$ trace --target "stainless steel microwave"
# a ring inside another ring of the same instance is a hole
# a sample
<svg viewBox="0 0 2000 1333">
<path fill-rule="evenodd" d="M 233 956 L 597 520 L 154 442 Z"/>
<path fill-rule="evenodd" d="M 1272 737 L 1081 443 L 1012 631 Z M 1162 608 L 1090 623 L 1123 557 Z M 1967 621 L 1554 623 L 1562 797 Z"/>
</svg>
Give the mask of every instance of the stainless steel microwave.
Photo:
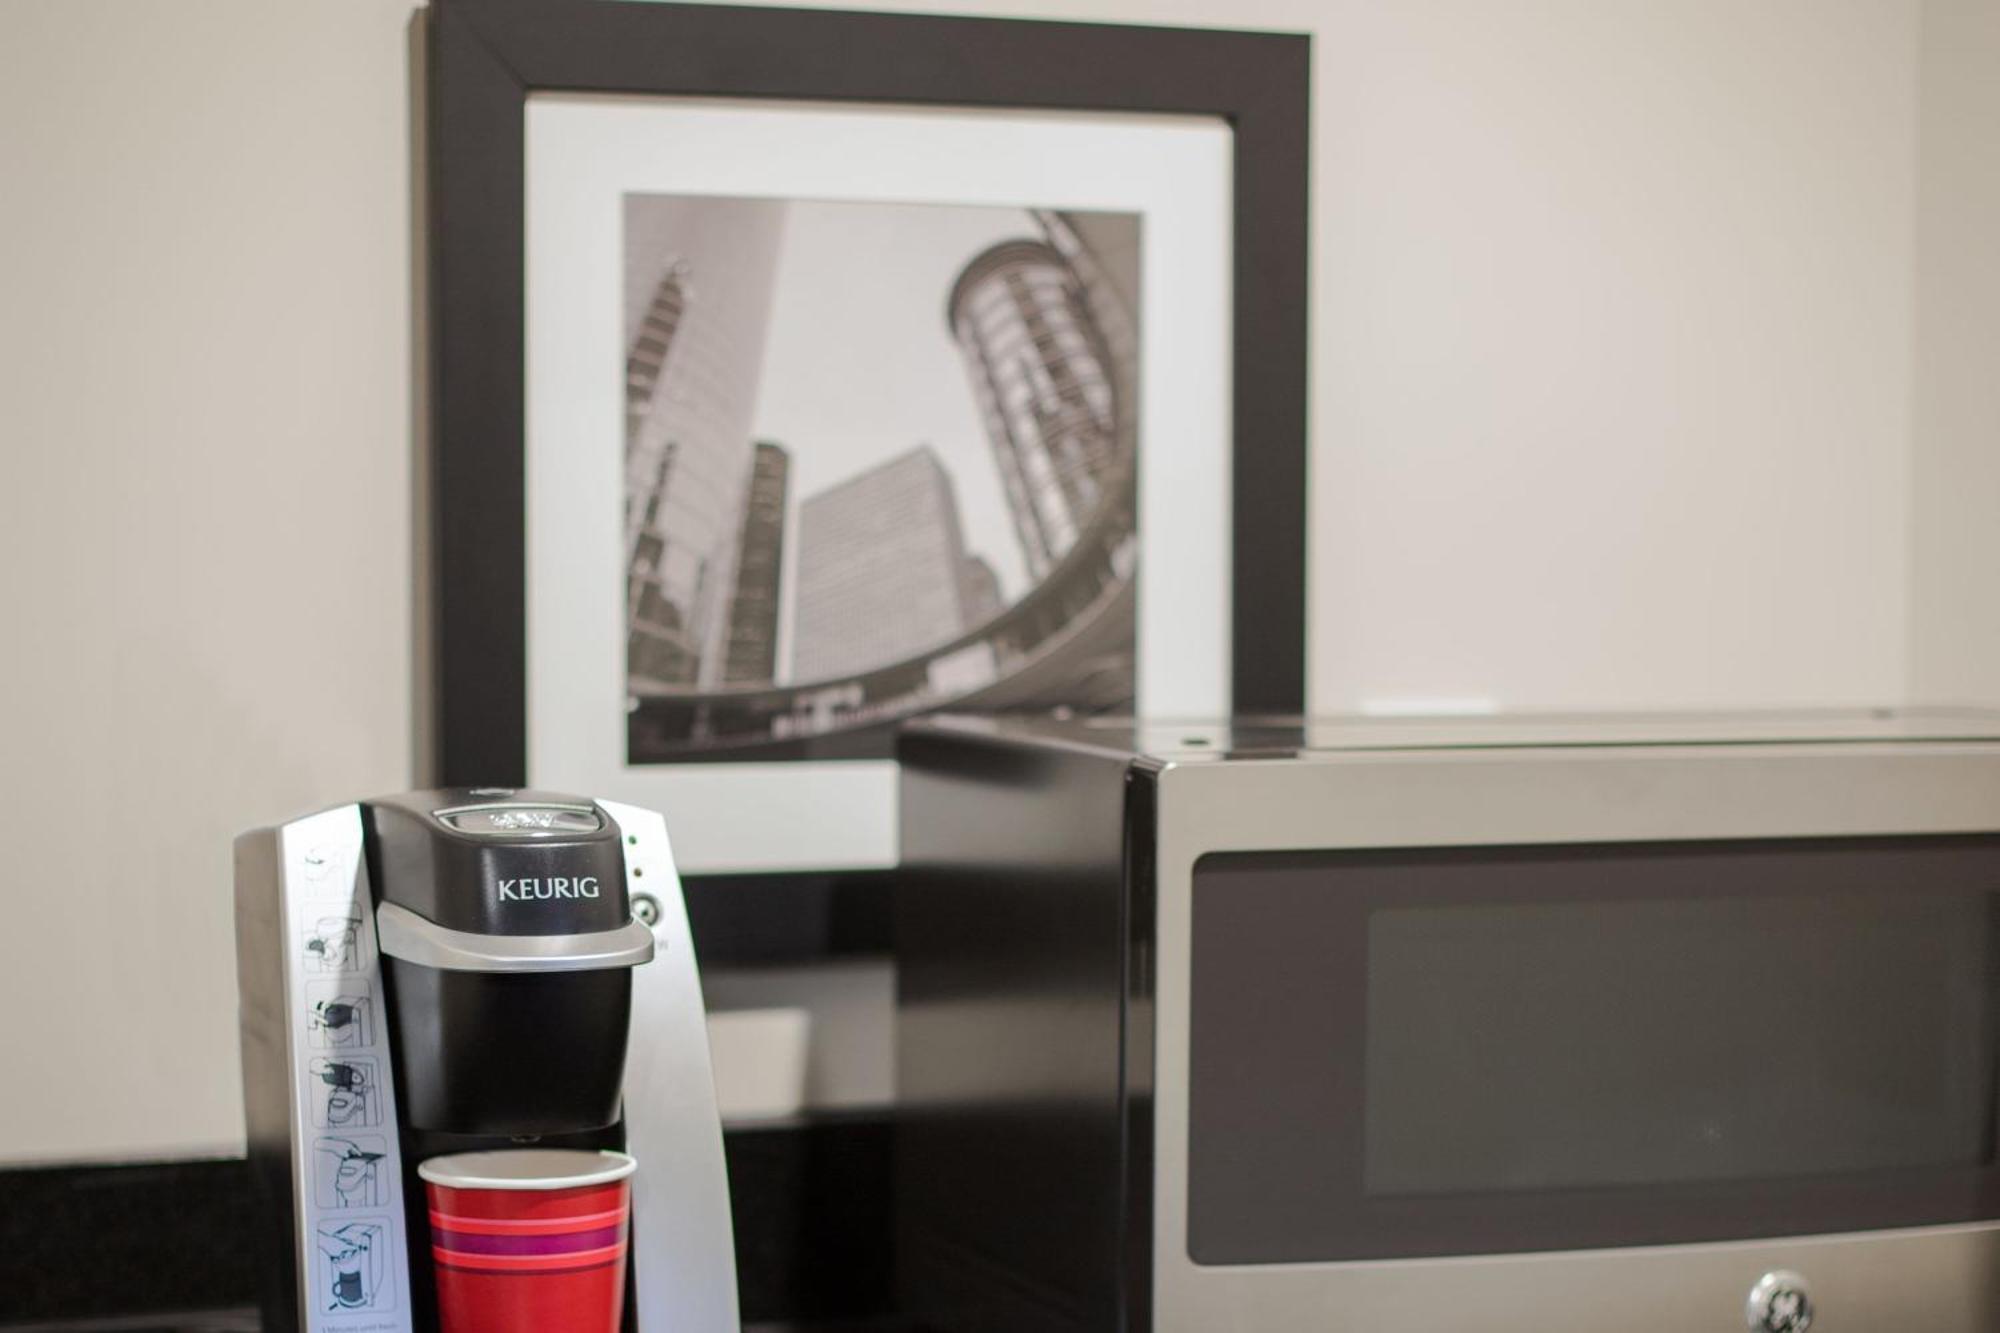
<svg viewBox="0 0 2000 1333">
<path fill-rule="evenodd" d="M 905 1306 L 943 1333 L 1455 1333 L 1459 1331 L 1989 1333 L 2000 1325 L 2000 714 L 1886 713 L 1799 716 L 1187 725 L 939 719 L 908 728 L 901 742 L 903 867 L 897 892 L 899 1281 Z"/>
</svg>

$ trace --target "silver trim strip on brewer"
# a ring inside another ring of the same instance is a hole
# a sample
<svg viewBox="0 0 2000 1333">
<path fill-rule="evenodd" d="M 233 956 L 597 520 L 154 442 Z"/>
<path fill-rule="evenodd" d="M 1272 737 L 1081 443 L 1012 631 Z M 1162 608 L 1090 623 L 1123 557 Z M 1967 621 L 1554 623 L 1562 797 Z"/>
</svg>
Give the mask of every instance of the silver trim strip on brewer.
<svg viewBox="0 0 2000 1333">
<path fill-rule="evenodd" d="M 383 955 L 439 970 L 490 972 L 536 972 L 598 969 L 635 966 L 651 961 L 656 951 L 654 931 L 635 920 L 612 930 L 560 935 L 489 935 L 453 930 L 439 925 L 401 905 L 383 902 L 376 908 L 376 930 Z"/>
</svg>

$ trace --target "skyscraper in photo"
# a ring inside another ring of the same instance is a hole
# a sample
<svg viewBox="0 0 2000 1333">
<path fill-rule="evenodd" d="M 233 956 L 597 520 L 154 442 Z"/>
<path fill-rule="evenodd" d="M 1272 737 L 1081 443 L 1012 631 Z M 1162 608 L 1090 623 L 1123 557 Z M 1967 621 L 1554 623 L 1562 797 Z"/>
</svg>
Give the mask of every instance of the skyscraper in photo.
<svg viewBox="0 0 2000 1333">
<path fill-rule="evenodd" d="M 965 574 L 966 555 L 956 498 L 949 476 L 931 447 L 922 445 L 802 501 L 799 516 L 796 601 L 790 679 L 797 684 L 834 678 L 897 662 L 955 638 L 966 629 Z"/>
<path fill-rule="evenodd" d="M 997 574 L 989 562 L 979 555 L 968 555 L 963 563 L 962 572 L 964 620 L 968 628 L 979 625 L 999 614 L 1006 605 L 1001 583 Z"/>
<path fill-rule="evenodd" d="M 1039 580 L 1070 550 L 1131 454 L 1131 435 L 1122 436 L 1112 351 L 1091 302 L 1113 296 L 1108 284 L 1094 293 L 1062 250 L 1047 238 L 1001 241 L 973 258 L 958 277 L 948 301 L 948 321 L 971 380 L 1030 577 Z M 1075 242 L 1074 232 L 1052 233 L 1054 237 Z"/>
<path fill-rule="evenodd" d="M 626 284 L 626 439 L 627 667 L 632 687 L 714 687 L 726 676 L 746 499 L 754 471 L 751 432 L 785 213 L 780 201 L 675 197 L 628 196 L 625 202 Z"/>
<path fill-rule="evenodd" d="M 784 449 L 775 443 L 760 441 L 755 445 L 748 488 L 745 495 L 723 683 L 769 685 L 776 677 L 784 541 L 790 458 Z"/>
<path fill-rule="evenodd" d="M 1031 210 L 1046 239 L 1064 258 L 1075 277 L 1089 321 L 1101 339 L 1106 368 L 1111 378 L 1118 451 L 1124 459 L 1136 460 L 1140 409 L 1139 369 L 1142 262 L 1142 233 L 1137 219 L 1127 214 Z"/>
<path fill-rule="evenodd" d="M 644 306 L 639 325 L 630 338 L 626 374 L 626 434 L 628 452 L 637 446 L 641 426 L 653 407 L 654 396 L 665 373 L 666 363 L 678 337 L 687 306 L 686 280 L 689 270 L 685 261 L 678 259 L 660 276 Z M 639 497 L 628 491 L 628 502 Z"/>
</svg>

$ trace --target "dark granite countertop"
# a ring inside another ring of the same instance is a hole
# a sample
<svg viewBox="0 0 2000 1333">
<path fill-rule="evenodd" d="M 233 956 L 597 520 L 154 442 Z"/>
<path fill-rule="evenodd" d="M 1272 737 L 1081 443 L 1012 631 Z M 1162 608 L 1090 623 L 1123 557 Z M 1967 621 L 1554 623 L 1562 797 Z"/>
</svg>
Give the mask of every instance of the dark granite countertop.
<svg viewBox="0 0 2000 1333">
<path fill-rule="evenodd" d="M 0 1324 L 0 1333 L 261 1333 L 260 1322 L 254 1310 L 235 1310 L 179 1312 L 125 1316 L 114 1318 L 66 1320 Z"/>
<path fill-rule="evenodd" d="M 0 1324 L 0 1333 L 260 1333 L 260 1324 L 254 1310 L 226 1310 L 131 1316 L 117 1319 Z M 825 1323 L 757 1323 L 745 1325 L 742 1333 L 915 1333 L 909 1324 L 892 1320 L 866 1320 Z"/>
<path fill-rule="evenodd" d="M 248 1167 L 239 1159 L 107 1166 L 66 1165 L 0 1170 L 0 1333 L 259 1333 L 251 1303 L 258 1286 L 252 1233 L 255 1213 Z M 912 1333 L 906 1324 L 880 1319 L 892 1307 L 889 1120 L 876 1116 L 725 1133 L 744 1333 Z"/>
</svg>

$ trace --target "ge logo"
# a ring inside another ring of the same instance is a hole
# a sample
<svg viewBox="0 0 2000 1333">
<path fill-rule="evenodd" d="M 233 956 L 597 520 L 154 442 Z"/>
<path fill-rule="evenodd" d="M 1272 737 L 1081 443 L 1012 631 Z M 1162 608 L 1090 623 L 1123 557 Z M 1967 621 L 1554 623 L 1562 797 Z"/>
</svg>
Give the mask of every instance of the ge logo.
<svg viewBox="0 0 2000 1333">
<path fill-rule="evenodd" d="M 1751 1291 L 1746 1310 L 1748 1324 L 1753 1333 L 1806 1333 L 1813 1321 L 1814 1312 L 1807 1283 L 1799 1274 L 1788 1271 L 1775 1271 L 1764 1276 Z"/>
<path fill-rule="evenodd" d="M 1786 1288 L 1773 1293 L 1763 1324 L 1766 1333 L 1804 1333 L 1811 1323 L 1810 1305 L 1805 1294 L 1794 1289 Z"/>
</svg>

